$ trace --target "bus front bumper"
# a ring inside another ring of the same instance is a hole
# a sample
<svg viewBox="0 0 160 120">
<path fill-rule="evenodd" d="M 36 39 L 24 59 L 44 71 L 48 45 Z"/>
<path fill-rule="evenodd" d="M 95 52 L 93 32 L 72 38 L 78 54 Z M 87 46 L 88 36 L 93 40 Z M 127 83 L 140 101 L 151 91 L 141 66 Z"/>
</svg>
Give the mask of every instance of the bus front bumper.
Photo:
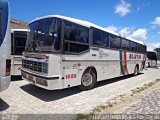
<svg viewBox="0 0 160 120">
<path fill-rule="evenodd" d="M 11 79 L 11 77 L 9 76 L 5 76 L 7 77 L 1 77 L 0 80 L 0 91 L 4 91 L 5 90 L 9 87 Z"/>
<path fill-rule="evenodd" d="M 21 72 L 22 78 L 26 80 L 32 84 L 39 87 L 49 90 L 54 90 L 61 89 L 61 87 L 59 83 L 60 83 L 60 79 L 59 78 L 61 77 L 57 76 L 44 76 L 29 72 L 21 69 Z"/>
</svg>

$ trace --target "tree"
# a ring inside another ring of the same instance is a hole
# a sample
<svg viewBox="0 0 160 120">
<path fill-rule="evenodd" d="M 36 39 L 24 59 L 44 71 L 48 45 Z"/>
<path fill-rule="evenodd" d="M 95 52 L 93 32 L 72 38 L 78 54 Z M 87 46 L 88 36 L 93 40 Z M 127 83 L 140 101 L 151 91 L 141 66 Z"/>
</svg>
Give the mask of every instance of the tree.
<svg viewBox="0 0 160 120">
<path fill-rule="evenodd" d="M 156 51 L 158 53 L 159 61 L 160 59 L 160 48 L 157 48 L 153 50 Z"/>
</svg>

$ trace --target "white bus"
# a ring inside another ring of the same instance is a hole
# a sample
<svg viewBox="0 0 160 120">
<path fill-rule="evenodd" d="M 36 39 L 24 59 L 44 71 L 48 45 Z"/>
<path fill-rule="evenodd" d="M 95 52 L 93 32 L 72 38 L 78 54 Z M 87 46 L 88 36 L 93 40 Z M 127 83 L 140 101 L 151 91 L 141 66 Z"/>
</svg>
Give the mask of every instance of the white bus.
<svg viewBox="0 0 160 120">
<path fill-rule="evenodd" d="M 20 69 L 22 65 L 22 52 L 24 51 L 27 38 L 27 34 L 28 30 L 26 29 L 11 29 L 11 75 L 15 77 L 16 76 L 21 76 L 21 71 Z"/>
<path fill-rule="evenodd" d="M 8 2 L 5 0 L 0 0 L 0 91 L 4 91 L 5 90 L 9 87 L 10 82 L 10 78 L 11 62 L 11 46 L 10 35 L 11 37 L 10 31 L 10 27 L 9 22 L 10 24 L 9 8 Z"/>
<path fill-rule="evenodd" d="M 143 70 L 145 61 L 146 51 L 146 46 L 144 43 L 126 39 L 119 36 L 110 32 L 103 28 L 88 22 L 76 19 L 58 15 L 45 16 L 47 17 L 38 18 L 34 21 L 29 24 L 30 32 L 26 44 L 25 52 L 24 52 L 22 60 L 22 77 L 31 83 L 39 87 L 49 90 L 62 89 L 71 87 L 76 86 L 83 90 L 87 90 L 93 88 L 97 82 L 108 79 L 126 75 L 133 74 L 137 75 L 139 72 Z"/>
<path fill-rule="evenodd" d="M 155 51 L 147 51 L 147 56 L 146 63 L 146 67 L 157 67 L 158 65 L 158 53 Z"/>
</svg>

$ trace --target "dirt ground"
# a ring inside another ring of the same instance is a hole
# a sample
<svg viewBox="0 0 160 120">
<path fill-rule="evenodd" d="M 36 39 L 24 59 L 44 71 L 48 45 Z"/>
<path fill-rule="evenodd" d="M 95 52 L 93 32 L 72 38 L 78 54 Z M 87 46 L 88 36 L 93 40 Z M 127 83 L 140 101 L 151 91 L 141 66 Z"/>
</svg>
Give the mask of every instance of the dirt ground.
<svg viewBox="0 0 160 120">
<path fill-rule="evenodd" d="M 136 89 L 132 91 L 132 93 L 126 95 L 122 95 L 114 99 L 107 103 L 107 105 L 103 106 L 101 106 L 101 109 L 96 113 L 101 114 L 122 114 L 133 113 L 131 114 L 138 112 L 138 114 L 152 114 L 152 112 L 148 112 L 153 110 L 151 109 L 155 109 L 158 111 L 154 111 L 153 115 L 154 114 L 159 113 L 160 105 L 159 100 L 160 100 L 159 96 L 156 92 L 160 91 L 160 80 L 157 80 L 157 81 L 149 83 L 148 86 L 146 83 L 143 87 L 139 88 Z M 146 111 L 144 110 L 142 111 L 138 111 L 135 108 L 139 108 L 137 107 L 145 109 L 150 108 Z M 148 107 L 149 104 L 152 107 Z M 142 98 L 142 97 L 146 99 L 145 100 L 143 99 Z M 155 107 L 154 104 L 157 104 Z M 136 110 L 135 112 L 134 109 Z M 145 87 L 146 86 L 148 87 Z M 155 99 L 157 100 L 154 100 Z M 147 102 L 144 102 L 145 101 Z M 158 103 L 155 103 L 156 102 Z"/>
</svg>

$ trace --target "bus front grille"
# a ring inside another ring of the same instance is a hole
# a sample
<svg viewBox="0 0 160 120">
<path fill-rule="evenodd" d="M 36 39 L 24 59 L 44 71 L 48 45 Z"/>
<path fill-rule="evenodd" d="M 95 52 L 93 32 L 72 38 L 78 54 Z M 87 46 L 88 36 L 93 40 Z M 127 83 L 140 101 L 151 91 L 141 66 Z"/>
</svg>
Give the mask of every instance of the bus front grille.
<svg viewBox="0 0 160 120">
<path fill-rule="evenodd" d="M 30 70 L 42 73 L 47 74 L 48 72 L 48 63 L 43 62 L 39 62 L 27 60 L 22 60 L 22 67 Z"/>
</svg>

